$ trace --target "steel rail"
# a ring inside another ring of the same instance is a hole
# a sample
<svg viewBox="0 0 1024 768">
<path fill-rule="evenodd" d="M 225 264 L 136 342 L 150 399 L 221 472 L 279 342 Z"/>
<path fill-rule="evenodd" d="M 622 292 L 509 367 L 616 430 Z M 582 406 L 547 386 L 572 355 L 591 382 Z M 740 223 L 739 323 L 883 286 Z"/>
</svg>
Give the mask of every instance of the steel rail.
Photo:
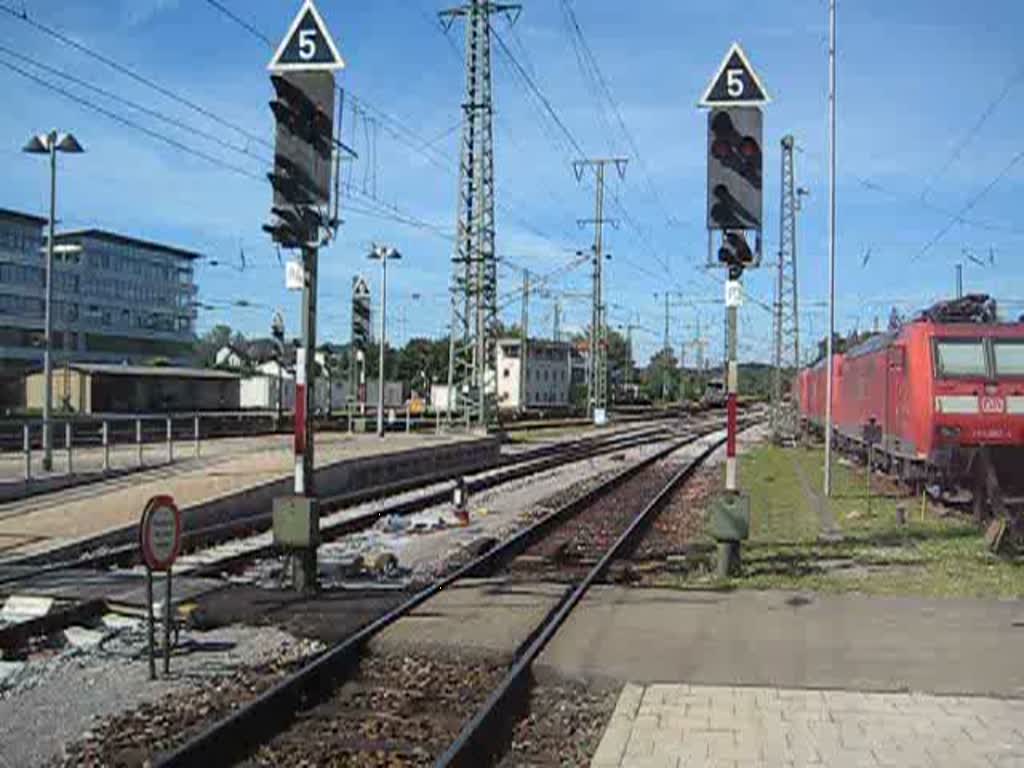
<svg viewBox="0 0 1024 768">
<path fill-rule="evenodd" d="M 507 456 L 493 466 L 473 473 L 497 472 L 495 476 L 469 481 L 469 491 L 476 492 L 572 462 L 632 447 L 663 432 L 663 428 L 651 427 L 640 430 L 573 441 L 571 445 L 546 446 L 517 456 Z M 97 569 L 139 562 L 138 544 L 134 543 L 111 547 L 96 546 L 100 551 L 71 560 L 49 563 L 33 558 L 0 563 L 0 585 L 29 581 L 40 576 L 76 568 Z M 381 509 L 321 528 L 321 536 L 328 541 L 372 527 L 379 519 L 392 515 L 406 516 L 446 501 L 452 496 L 449 487 L 415 499 L 395 503 Z M 214 546 L 236 538 L 237 530 L 266 529 L 270 516 L 266 511 L 258 514 L 183 532 L 186 551 L 194 551 L 202 545 Z M 328 497 L 321 502 L 321 509 L 328 514 L 347 507 L 411 490 L 424 480 L 420 478 L 380 487 Z M 268 555 L 276 551 L 275 545 L 271 544 L 211 563 L 202 565 L 190 571 L 190 575 L 199 576 L 230 568 L 241 562 Z M 431 484 L 449 482 L 451 475 L 430 480 Z M 224 535 L 203 538 L 211 533 Z M 3 570 L 15 571 L 4 575 Z"/>
<path fill-rule="evenodd" d="M 696 471 L 727 440 L 723 438 L 709 445 L 670 479 L 659 492 L 633 519 L 626 529 L 577 585 L 571 587 L 534 631 L 526 648 L 519 653 L 506 675 L 448 749 L 435 763 L 435 768 L 479 768 L 496 763 L 503 755 L 511 738 L 511 729 L 526 704 L 532 664 L 555 635 L 590 588 L 603 574 L 615 559 L 619 559 L 633 546 L 637 538 L 650 523 L 672 493 Z"/>
<path fill-rule="evenodd" d="M 468 481 L 467 492 L 476 493 L 519 479 L 575 462 L 635 447 L 651 440 L 668 439 L 657 435 L 662 430 L 657 430 L 653 433 L 646 433 L 591 447 L 575 449 L 531 462 L 526 461 L 500 466 L 496 469 L 483 470 L 494 474 Z M 386 507 L 322 526 L 320 530 L 321 542 L 327 542 L 371 528 L 379 520 L 393 515 L 408 516 L 451 500 L 454 486 L 448 486 L 439 490 L 411 499 L 395 502 Z M 272 554 L 279 548 L 272 543 L 192 569 L 188 575 L 202 576 L 229 569 L 242 562 Z M 348 504 L 331 506 L 329 499 L 323 510 L 331 512 L 344 508 Z M 451 482 L 446 479 L 437 482 Z"/>
<path fill-rule="evenodd" d="M 623 469 L 579 498 L 566 504 L 518 533 L 508 540 L 419 591 L 403 603 L 324 652 L 244 706 L 204 730 L 170 752 L 156 757 L 153 764 L 159 768 L 187 768 L 229 764 L 243 758 L 289 725 L 301 710 L 312 706 L 328 697 L 355 670 L 370 639 L 461 579 L 488 575 L 527 549 L 555 528 L 592 504 L 595 500 L 668 455 L 722 428 L 717 425 L 684 436 L 659 451 Z"/>
</svg>

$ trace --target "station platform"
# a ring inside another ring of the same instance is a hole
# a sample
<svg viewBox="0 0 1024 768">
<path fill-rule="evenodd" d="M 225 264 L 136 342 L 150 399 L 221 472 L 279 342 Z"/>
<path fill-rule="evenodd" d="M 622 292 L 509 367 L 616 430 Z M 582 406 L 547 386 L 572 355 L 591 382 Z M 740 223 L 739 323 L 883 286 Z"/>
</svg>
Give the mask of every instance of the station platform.
<svg viewBox="0 0 1024 768">
<path fill-rule="evenodd" d="M 118 546 L 135 541 L 138 522 L 147 499 L 159 494 L 171 494 L 182 511 L 185 530 L 194 530 L 231 520 L 269 518 L 274 497 L 292 493 L 294 460 L 291 435 L 272 435 L 231 441 L 238 449 L 209 451 L 209 455 L 177 464 L 66 489 L 0 505 L 0 562 L 32 563 L 73 558 L 85 550 L 103 546 Z M 384 440 L 374 435 L 328 433 L 316 435 L 316 490 L 321 497 L 364 491 L 400 480 L 429 479 L 469 472 L 489 466 L 498 459 L 499 445 L 495 438 L 459 435 L 389 434 Z"/>
</svg>

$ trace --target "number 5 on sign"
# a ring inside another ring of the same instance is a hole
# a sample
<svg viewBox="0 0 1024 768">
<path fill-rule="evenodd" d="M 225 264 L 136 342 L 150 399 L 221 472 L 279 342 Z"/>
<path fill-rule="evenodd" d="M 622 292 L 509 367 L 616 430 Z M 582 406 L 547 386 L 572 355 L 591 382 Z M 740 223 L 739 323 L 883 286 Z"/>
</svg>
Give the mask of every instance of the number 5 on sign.
<svg viewBox="0 0 1024 768">
<path fill-rule="evenodd" d="M 745 53 L 738 43 L 733 43 L 727 52 L 719 68 L 709 83 L 699 103 L 702 107 L 729 106 L 757 106 L 767 103 L 770 99 L 757 73 L 751 65 Z"/>
<path fill-rule="evenodd" d="M 303 29 L 299 31 L 299 52 L 300 58 L 304 61 L 312 61 L 317 52 L 316 41 L 317 29 Z"/>
<path fill-rule="evenodd" d="M 729 95 L 734 98 L 738 98 L 742 96 L 744 91 L 743 75 L 744 71 L 741 69 L 727 69 L 727 91 Z"/>
</svg>

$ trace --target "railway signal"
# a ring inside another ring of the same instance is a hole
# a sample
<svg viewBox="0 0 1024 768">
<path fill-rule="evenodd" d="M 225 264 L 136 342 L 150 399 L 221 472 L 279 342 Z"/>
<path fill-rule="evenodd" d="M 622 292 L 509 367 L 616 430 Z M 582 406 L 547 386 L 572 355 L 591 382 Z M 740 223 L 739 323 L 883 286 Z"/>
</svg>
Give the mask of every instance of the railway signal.
<svg viewBox="0 0 1024 768">
<path fill-rule="evenodd" d="M 743 269 L 753 264 L 755 259 L 754 255 L 742 232 L 726 232 L 723 236 L 723 242 L 718 253 L 718 260 L 728 268 L 730 280 L 738 280 L 742 274 Z"/>
<path fill-rule="evenodd" d="M 766 89 L 738 43 L 733 43 L 703 94 L 698 106 L 708 108 L 707 195 L 708 262 L 713 267 L 714 232 L 722 233 L 716 263 L 729 271 L 725 297 L 727 326 L 727 437 L 726 494 L 717 500 L 711 516 L 711 529 L 719 543 L 719 576 L 732 576 L 739 567 L 740 542 L 748 536 L 750 515 L 749 497 L 738 491 L 736 457 L 738 374 L 737 345 L 738 310 L 742 297 L 740 281 L 744 269 L 758 266 L 761 257 L 763 197 L 763 118 L 760 107 L 769 101 Z M 746 232 L 754 232 L 755 248 L 750 248 Z"/>
<path fill-rule="evenodd" d="M 368 282 L 364 276 L 358 275 L 353 278 L 352 299 L 351 342 L 353 350 L 352 363 L 350 371 L 350 380 L 356 393 L 361 412 L 365 411 L 366 397 L 366 382 L 365 361 L 371 339 L 371 292 Z"/>
<path fill-rule="evenodd" d="M 762 223 L 763 154 L 761 149 L 762 135 L 762 116 L 759 108 L 745 107 L 713 109 L 708 115 L 708 230 L 760 230 Z"/>
<path fill-rule="evenodd" d="M 335 148 L 341 145 L 334 139 L 335 74 L 345 63 L 312 0 L 304 1 L 268 66 L 275 97 L 270 103 L 276 124 L 273 170 L 267 175 L 273 191 L 272 221 L 262 227 L 280 247 L 301 250 L 302 324 L 302 345 L 296 353 L 294 440 L 295 465 L 294 496 L 279 500 L 274 509 L 275 539 L 290 549 L 294 588 L 304 592 L 317 589 L 316 536 L 319 518 L 313 481 L 314 447 L 312 414 L 314 405 L 318 247 L 338 224 L 330 212 Z"/>
<path fill-rule="evenodd" d="M 334 78 L 329 72 L 292 72 L 270 75 L 276 98 L 269 103 L 276 122 L 274 168 L 267 176 L 273 189 L 272 222 L 263 227 L 279 246 L 295 249 L 317 243 L 321 230 L 330 225 L 326 212 L 330 203 L 331 193 L 333 141 Z"/>
</svg>

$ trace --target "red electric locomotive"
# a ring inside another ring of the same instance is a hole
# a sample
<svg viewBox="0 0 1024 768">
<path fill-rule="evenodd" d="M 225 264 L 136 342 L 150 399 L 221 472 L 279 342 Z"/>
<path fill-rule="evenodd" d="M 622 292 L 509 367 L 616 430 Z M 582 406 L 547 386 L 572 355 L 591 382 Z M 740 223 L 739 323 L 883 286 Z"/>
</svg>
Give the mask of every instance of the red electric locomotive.
<svg viewBox="0 0 1024 768">
<path fill-rule="evenodd" d="M 973 494 L 976 514 L 984 516 L 989 505 L 1002 515 L 1011 494 L 1019 494 L 1024 484 L 1020 470 L 1024 460 L 1024 323 L 997 323 L 994 302 L 986 296 L 973 296 L 937 305 L 902 327 L 876 336 L 834 358 L 833 415 L 834 437 L 839 446 L 864 452 L 869 441 L 874 444 L 878 463 L 914 484 L 933 483 L 949 493 L 968 488 Z M 797 384 L 802 420 L 820 428 L 824 421 L 825 367 L 823 363 L 800 374 Z"/>
</svg>

